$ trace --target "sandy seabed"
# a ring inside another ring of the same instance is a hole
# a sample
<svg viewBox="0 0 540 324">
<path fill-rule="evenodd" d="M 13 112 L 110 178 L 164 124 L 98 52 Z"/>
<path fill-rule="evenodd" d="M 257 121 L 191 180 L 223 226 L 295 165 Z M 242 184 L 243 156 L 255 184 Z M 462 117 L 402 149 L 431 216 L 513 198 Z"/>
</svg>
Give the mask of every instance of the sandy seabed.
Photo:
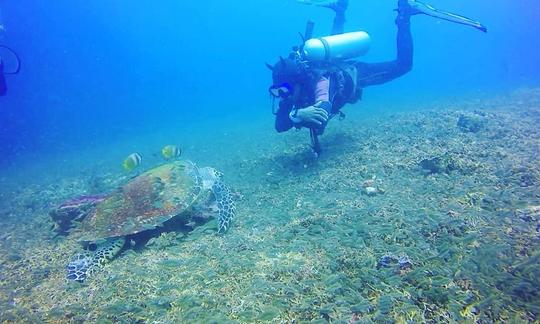
<svg viewBox="0 0 540 324">
<path fill-rule="evenodd" d="M 169 231 L 124 252 L 83 284 L 66 281 L 64 268 L 71 255 L 81 247 L 68 236 L 56 236 L 49 216 L 50 206 L 70 197 L 110 190 L 127 180 L 115 172 L 58 179 L 50 183 L 28 185 L 4 194 L 0 205 L 0 320 L 4 322 L 124 322 L 128 323 L 323 322 L 353 323 L 370 322 L 510 321 L 535 322 L 540 314 L 540 89 L 525 89 L 503 97 L 435 107 L 431 110 L 382 114 L 363 121 L 361 127 L 351 121 L 333 121 L 321 141 L 326 152 L 317 160 L 311 156 L 305 132 L 282 135 L 256 133 L 239 141 L 233 132 L 215 144 L 214 157 L 206 159 L 223 172 L 237 199 L 237 215 L 233 227 L 224 235 L 216 235 L 215 220 L 188 231 Z M 410 261 L 400 264 L 398 259 Z"/>
</svg>

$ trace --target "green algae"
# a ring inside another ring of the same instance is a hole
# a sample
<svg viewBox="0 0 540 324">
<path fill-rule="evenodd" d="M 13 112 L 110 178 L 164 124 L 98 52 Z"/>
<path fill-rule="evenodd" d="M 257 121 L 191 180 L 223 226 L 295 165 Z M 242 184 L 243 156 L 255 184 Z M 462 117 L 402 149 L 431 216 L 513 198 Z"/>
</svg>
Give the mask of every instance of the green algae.
<svg viewBox="0 0 540 324">
<path fill-rule="evenodd" d="M 162 266 L 168 268 L 175 268 L 186 264 L 184 260 L 174 259 L 169 259 L 169 258 L 167 259 L 160 260 L 156 263 L 160 266 Z"/>
<path fill-rule="evenodd" d="M 354 313 L 366 313 L 370 311 L 372 307 L 372 306 L 369 302 L 364 300 L 364 301 L 358 303 L 351 306 L 350 310 Z"/>
<path fill-rule="evenodd" d="M 275 307 L 268 307 L 264 309 L 257 318 L 261 321 L 272 321 L 276 318 L 278 317 L 281 312 L 280 309 L 279 309 Z"/>
</svg>

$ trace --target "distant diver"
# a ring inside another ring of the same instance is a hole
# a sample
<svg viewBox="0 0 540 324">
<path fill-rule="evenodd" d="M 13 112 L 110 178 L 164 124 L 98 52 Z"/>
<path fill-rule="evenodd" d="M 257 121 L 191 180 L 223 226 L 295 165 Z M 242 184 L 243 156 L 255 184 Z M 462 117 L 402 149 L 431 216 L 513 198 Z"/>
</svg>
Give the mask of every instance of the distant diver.
<svg viewBox="0 0 540 324">
<path fill-rule="evenodd" d="M 284 132 L 294 127 L 299 129 L 305 127 L 310 129 L 311 141 L 314 153 L 318 156 L 321 152 L 318 136 L 322 135 L 329 120 L 336 116 L 345 117 L 340 110 L 346 103 L 354 103 L 361 99 L 364 87 L 386 83 L 403 75 L 412 70 L 413 60 L 413 42 L 410 27 L 410 16 L 422 14 L 473 27 L 484 32 L 488 30 L 480 23 L 459 15 L 439 10 L 431 6 L 415 0 L 398 0 L 397 17 L 395 21 L 398 29 L 397 36 L 397 58 L 392 61 L 376 63 L 367 63 L 350 60 L 366 53 L 369 48 L 370 39 L 368 34 L 364 32 L 344 33 L 345 15 L 348 5 L 348 0 L 329 1 L 299 0 L 301 4 L 311 4 L 332 9 L 335 13 L 331 36 L 312 38 L 313 22 L 308 22 L 303 38 L 303 45 L 294 47 L 288 58 L 281 57 L 275 65 L 266 64 L 272 72 L 272 84 L 268 90 L 273 98 L 279 100 L 278 109 L 273 102 L 272 110 L 275 116 L 275 127 L 278 132 Z"/>
<path fill-rule="evenodd" d="M 18 56 L 15 51 L 4 45 L 0 45 L 0 96 L 6 95 L 7 91 L 7 85 L 5 75 L 12 74 L 17 74 L 20 70 L 20 60 Z M 6 67 L 6 57 L 11 57 L 10 62 L 13 62 L 10 67 Z"/>
</svg>

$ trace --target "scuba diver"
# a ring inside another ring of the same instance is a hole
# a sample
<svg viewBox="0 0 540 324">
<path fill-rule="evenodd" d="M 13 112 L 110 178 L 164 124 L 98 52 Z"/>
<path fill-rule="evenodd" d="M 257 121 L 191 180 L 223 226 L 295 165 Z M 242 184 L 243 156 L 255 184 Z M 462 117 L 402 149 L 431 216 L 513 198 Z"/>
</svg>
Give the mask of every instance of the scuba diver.
<svg viewBox="0 0 540 324">
<path fill-rule="evenodd" d="M 15 51 L 4 45 L 0 45 L 0 96 L 6 95 L 7 91 L 7 85 L 5 75 L 12 74 L 17 74 L 20 70 L 20 60 L 18 56 Z M 9 65 L 11 67 L 5 67 Z M 9 62 L 10 64 L 5 63 Z"/>
<path fill-rule="evenodd" d="M 397 28 L 397 58 L 392 61 L 376 63 L 367 63 L 350 60 L 367 52 L 369 45 L 369 35 L 364 32 L 344 33 L 345 13 L 348 6 L 348 0 L 340 0 L 316 5 L 332 9 L 335 13 L 331 36 L 312 38 L 313 22 L 308 22 L 301 46 L 295 47 L 287 58 L 281 57 L 275 65 L 265 64 L 272 72 L 273 83 L 268 90 L 273 98 L 272 110 L 275 116 L 275 127 L 278 132 L 284 132 L 294 127 L 298 129 L 305 127 L 310 129 L 312 149 L 317 157 L 321 152 L 318 136 L 322 135 L 329 120 L 336 116 L 344 117 L 341 108 L 348 103 L 354 103 L 361 99 L 363 89 L 369 86 L 382 84 L 404 75 L 412 69 L 413 61 L 413 42 L 410 27 L 410 16 L 422 14 L 453 22 L 470 26 L 487 33 L 487 28 L 480 23 L 459 15 L 439 10 L 431 6 L 415 0 L 398 0 L 397 17 L 395 21 Z M 306 4 L 314 4 L 307 0 L 298 0 Z M 276 112 L 275 99 L 280 101 Z"/>
</svg>

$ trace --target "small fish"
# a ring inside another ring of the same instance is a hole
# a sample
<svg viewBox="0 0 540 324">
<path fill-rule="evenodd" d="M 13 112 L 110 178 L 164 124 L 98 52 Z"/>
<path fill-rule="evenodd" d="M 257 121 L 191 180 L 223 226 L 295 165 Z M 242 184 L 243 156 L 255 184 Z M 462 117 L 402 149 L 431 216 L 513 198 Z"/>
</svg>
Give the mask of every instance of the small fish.
<svg viewBox="0 0 540 324">
<path fill-rule="evenodd" d="M 161 150 L 162 156 L 167 160 L 180 157 L 181 153 L 181 149 L 174 145 L 167 145 Z"/>
<path fill-rule="evenodd" d="M 132 153 L 125 159 L 122 165 L 125 170 L 130 171 L 134 169 L 140 165 L 142 161 L 142 156 L 138 153 Z"/>
</svg>

